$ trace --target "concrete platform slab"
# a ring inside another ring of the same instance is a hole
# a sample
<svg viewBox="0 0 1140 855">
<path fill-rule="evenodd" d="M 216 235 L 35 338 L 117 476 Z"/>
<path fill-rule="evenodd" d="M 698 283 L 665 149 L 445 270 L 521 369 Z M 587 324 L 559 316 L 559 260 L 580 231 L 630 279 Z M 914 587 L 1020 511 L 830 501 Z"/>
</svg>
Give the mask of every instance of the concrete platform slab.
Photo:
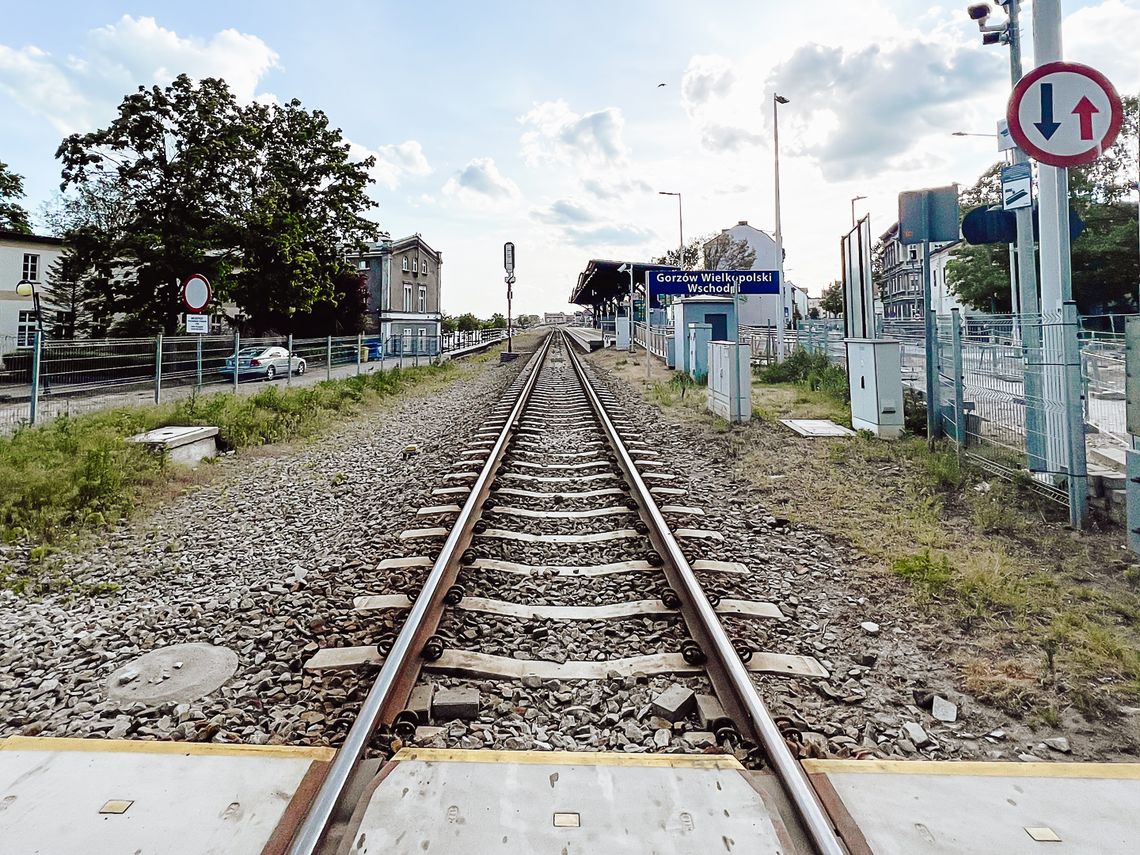
<svg viewBox="0 0 1140 855">
<path fill-rule="evenodd" d="M 174 702 L 193 702 L 215 691 L 234 675 L 238 664 L 238 655 L 228 648 L 202 643 L 187 643 L 160 648 L 149 652 L 116 670 L 108 679 L 105 688 L 108 697 L 115 700 L 151 703 Z"/>
<path fill-rule="evenodd" d="M 808 760 L 803 763 L 834 819 L 845 814 L 858 827 L 871 851 L 879 855 L 912 855 L 916 853 L 941 853 L 957 855 L 1040 855 L 1044 853 L 1119 855 L 1140 851 L 1140 764 Z"/>
<path fill-rule="evenodd" d="M 791 848 L 782 821 L 760 792 L 752 786 L 735 759 L 728 756 L 636 755 L 564 752 L 510 752 L 404 749 L 385 767 L 372 785 L 370 797 L 354 818 L 358 823 L 345 850 L 352 855 L 515 853 L 562 853 L 568 855 L 667 853 L 702 855 L 729 851 L 736 855 L 786 852 Z"/>
<path fill-rule="evenodd" d="M 135 853 L 139 855 L 250 855 L 282 851 L 289 833 L 304 813 L 333 755 L 332 749 L 11 737 L 0 742 L 0 852 L 13 854 L 70 855 L 78 853 Z"/>
</svg>

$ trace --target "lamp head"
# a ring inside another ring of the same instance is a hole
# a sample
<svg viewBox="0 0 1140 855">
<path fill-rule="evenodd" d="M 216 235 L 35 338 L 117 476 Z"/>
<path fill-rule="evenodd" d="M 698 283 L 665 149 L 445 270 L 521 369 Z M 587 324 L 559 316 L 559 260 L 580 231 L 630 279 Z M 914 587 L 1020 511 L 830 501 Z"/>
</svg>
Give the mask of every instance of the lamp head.
<svg viewBox="0 0 1140 855">
<path fill-rule="evenodd" d="M 22 297 L 28 297 L 33 296 L 34 291 L 32 281 L 24 279 L 19 282 L 16 287 L 16 293 Z"/>
<path fill-rule="evenodd" d="M 628 263 L 623 263 L 618 269 L 618 273 L 627 273 L 632 270 L 632 266 Z"/>
<path fill-rule="evenodd" d="M 785 104 L 789 103 L 789 99 L 785 97 L 775 93 L 774 97 L 777 103 L 781 104 Z"/>
</svg>

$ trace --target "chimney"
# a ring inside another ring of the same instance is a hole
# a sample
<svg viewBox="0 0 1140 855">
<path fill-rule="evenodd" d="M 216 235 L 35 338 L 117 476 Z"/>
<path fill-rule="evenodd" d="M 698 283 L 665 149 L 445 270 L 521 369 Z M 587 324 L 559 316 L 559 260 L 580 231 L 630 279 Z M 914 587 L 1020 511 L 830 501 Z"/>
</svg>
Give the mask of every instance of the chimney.
<svg viewBox="0 0 1140 855">
<path fill-rule="evenodd" d="M 738 225 L 743 226 L 747 226 L 749 221 L 745 220 L 740 220 L 742 221 L 738 221 Z"/>
</svg>

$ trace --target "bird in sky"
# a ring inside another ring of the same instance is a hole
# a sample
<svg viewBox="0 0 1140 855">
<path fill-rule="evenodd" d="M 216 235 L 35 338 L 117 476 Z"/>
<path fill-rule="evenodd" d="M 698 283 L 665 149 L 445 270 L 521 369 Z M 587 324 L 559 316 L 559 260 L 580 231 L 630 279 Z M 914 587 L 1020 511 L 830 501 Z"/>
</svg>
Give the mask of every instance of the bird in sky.
<svg viewBox="0 0 1140 855">
<path fill-rule="evenodd" d="M 664 83 L 659 83 L 657 86 L 657 88 L 661 88 L 666 86 L 668 84 Z"/>
</svg>

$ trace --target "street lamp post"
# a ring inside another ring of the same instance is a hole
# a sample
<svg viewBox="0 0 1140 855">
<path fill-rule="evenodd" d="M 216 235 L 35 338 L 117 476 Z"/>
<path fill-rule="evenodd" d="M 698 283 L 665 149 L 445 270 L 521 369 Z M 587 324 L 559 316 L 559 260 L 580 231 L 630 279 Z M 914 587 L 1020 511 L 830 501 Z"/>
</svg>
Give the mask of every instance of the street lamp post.
<svg viewBox="0 0 1140 855">
<path fill-rule="evenodd" d="M 790 102 L 787 98 L 773 92 L 774 173 L 775 227 L 776 261 L 777 265 L 779 301 L 777 331 L 777 361 L 782 362 L 785 357 L 785 287 L 783 271 L 783 250 L 781 216 L 779 162 L 778 117 L 778 106 Z"/>
<path fill-rule="evenodd" d="M 674 196 L 678 199 L 679 237 L 680 241 L 679 245 L 678 266 L 679 269 L 684 269 L 684 262 L 683 255 L 684 251 L 683 230 L 683 223 L 682 200 L 680 192 L 663 191 L 659 191 L 659 195 Z"/>
<path fill-rule="evenodd" d="M 855 202 L 860 200 L 864 200 L 868 197 L 861 195 L 857 195 L 851 199 L 851 222 L 853 229 L 856 225 L 855 212 Z"/>
</svg>

